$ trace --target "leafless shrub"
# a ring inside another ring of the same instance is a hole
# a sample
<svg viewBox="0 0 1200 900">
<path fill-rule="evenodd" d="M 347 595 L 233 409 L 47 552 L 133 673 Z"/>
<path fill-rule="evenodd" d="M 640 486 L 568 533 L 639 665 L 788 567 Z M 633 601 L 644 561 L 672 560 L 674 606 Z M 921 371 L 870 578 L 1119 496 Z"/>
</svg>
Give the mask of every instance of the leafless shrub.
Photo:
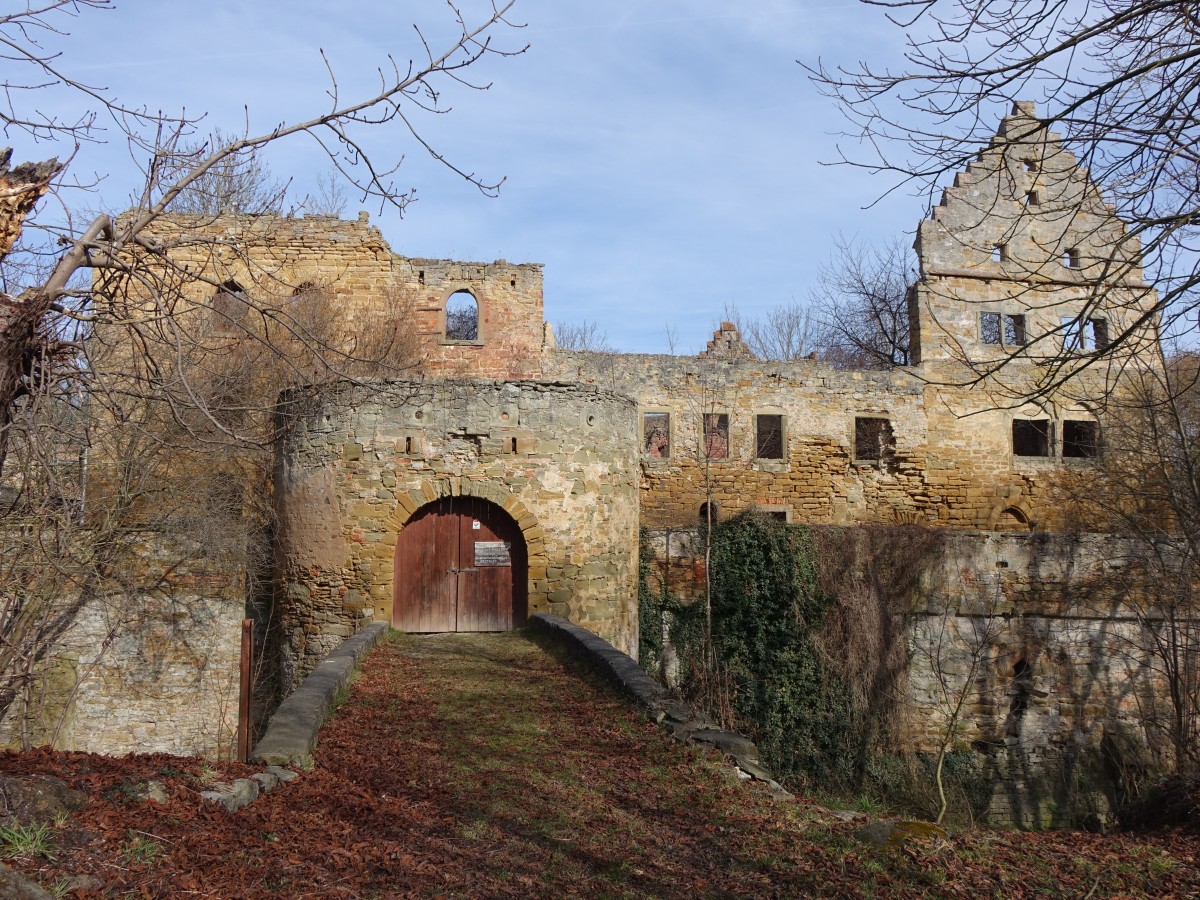
<svg viewBox="0 0 1200 900">
<path fill-rule="evenodd" d="M 554 324 L 553 331 L 557 348 L 570 351 L 583 351 L 599 353 L 615 353 L 615 349 L 608 343 L 607 334 L 601 330 L 599 324 L 593 321 L 585 320 L 578 323 L 566 322 L 558 322 Z"/>
</svg>

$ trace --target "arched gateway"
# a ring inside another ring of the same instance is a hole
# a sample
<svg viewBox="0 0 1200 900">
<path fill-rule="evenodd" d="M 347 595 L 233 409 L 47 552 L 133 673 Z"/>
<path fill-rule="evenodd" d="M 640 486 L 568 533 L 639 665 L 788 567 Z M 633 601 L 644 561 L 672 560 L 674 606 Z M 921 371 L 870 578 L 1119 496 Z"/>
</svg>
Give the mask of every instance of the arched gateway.
<svg viewBox="0 0 1200 900">
<path fill-rule="evenodd" d="M 528 562 L 526 544 L 519 525 L 498 504 L 472 496 L 447 496 L 430 503 L 416 511 L 399 534 L 396 545 L 393 584 L 392 626 L 405 632 L 475 632 L 500 631 L 523 625 L 527 614 Z"/>
</svg>

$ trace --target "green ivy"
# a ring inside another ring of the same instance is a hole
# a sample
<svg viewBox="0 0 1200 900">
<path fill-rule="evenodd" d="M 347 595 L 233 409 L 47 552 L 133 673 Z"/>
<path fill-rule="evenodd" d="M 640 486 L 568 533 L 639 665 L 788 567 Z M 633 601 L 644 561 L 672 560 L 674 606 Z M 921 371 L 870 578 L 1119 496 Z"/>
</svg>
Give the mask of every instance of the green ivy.
<svg viewBox="0 0 1200 900">
<path fill-rule="evenodd" d="M 818 587 L 811 536 L 807 528 L 788 525 L 760 515 L 743 514 L 715 527 L 711 561 L 713 640 L 717 655 L 733 682 L 733 707 L 755 737 L 764 759 L 778 776 L 828 785 L 847 784 L 854 780 L 859 743 L 852 724 L 856 719 L 848 689 L 823 663 L 813 639 L 831 602 Z"/>
</svg>

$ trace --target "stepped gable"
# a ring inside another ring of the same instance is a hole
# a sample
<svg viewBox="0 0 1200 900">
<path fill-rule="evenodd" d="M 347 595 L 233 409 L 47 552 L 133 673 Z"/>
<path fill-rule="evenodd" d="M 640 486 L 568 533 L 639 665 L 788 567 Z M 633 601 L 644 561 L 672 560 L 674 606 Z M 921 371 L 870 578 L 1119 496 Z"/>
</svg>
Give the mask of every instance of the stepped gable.
<svg viewBox="0 0 1200 900">
<path fill-rule="evenodd" d="M 1112 204 L 1107 203 L 1074 154 L 1063 148 L 1061 135 L 1047 128 L 1031 102 L 1017 101 L 988 145 L 944 190 L 939 204 L 920 226 L 915 247 L 920 258 L 922 276 L 952 275 L 1073 283 L 1115 274 L 1120 280 L 1140 283 L 1139 242 L 1128 235 Z M 1114 260 L 1123 265 L 1108 266 Z"/>
<path fill-rule="evenodd" d="M 706 348 L 699 355 L 703 358 L 754 359 L 755 356 L 743 339 L 735 322 L 723 321 L 715 331 L 713 337 L 707 344 Z"/>
</svg>

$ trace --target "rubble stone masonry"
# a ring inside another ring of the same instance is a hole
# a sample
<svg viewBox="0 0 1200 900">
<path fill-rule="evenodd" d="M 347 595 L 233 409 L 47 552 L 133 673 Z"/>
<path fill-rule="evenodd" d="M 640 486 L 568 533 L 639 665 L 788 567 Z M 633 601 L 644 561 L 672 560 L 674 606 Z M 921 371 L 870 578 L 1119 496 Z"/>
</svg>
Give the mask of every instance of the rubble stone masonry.
<svg viewBox="0 0 1200 900">
<path fill-rule="evenodd" d="M 406 377 L 295 390 L 304 412 L 288 423 L 278 449 L 275 489 L 279 515 L 275 589 L 282 687 L 290 688 L 335 645 L 371 619 L 391 620 L 397 538 L 413 516 L 438 498 L 464 496 L 493 502 L 519 526 L 528 552 L 528 612 L 549 611 L 592 629 L 626 652 L 637 653 L 637 528 L 683 529 L 753 507 L 796 523 L 835 525 L 918 523 L 954 531 L 953 551 L 931 580 L 913 630 L 912 698 L 926 716 L 917 739 L 929 743 L 942 721 L 930 671 L 919 662 L 937 636 L 950 634 L 957 672 L 982 613 L 970 604 L 998 596 L 1004 625 L 964 741 L 1001 748 L 1032 769 L 1127 727 L 1135 698 L 1117 645 L 1129 623 L 1116 607 L 1103 614 L 1053 600 L 1056 591 L 1089 584 L 1116 553 L 1062 502 L 1061 482 L 1096 465 L 1105 393 L 1121 389 L 1119 374 L 1127 364 L 1156 365 L 1153 327 L 1136 328 L 1156 294 L 1142 280 L 1137 245 L 1095 187 L 1027 104 L 1017 104 L 986 149 L 958 177 L 917 233 L 918 278 L 909 295 L 915 365 L 887 371 L 840 371 L 813 360 L 771 361 L 752 358 L 732 323 L 722 323 L 706 351 L 693 357 L 569 352 L 556 348 L 543 318 L 542 271 L 537 264 L 471 263 L 398 255 L 366 219 L 273 216 L 171 217 L 158 230 L 187 274 L 182 289 L 198 315 L 212 307 L 219 284 L 233 283 L 257 304 L 283 304 L 306 284 L 328 291 L 349 334 L 384 309 L 408 322 L 416 344 Z M 114 678 L 82 682 L 76 710 L 108 706 L 115 750 L 140 735 L 133 688 Z M 204 612 L 206 600 L 181 619 L 172 644 L 159 646 L 166 671 L 190 668 L 208 635 L 236 633 L 233 615 Z M 1083 365 L 1103 342 L 1126 332 L 1131 339 L 1111 365 Z M 467 337 L 446 316 L 453 297 L 477 311 Z M 202 754 L 224 746 L 215 738 L 180 740 Z M 164 714 L 185 734 L 195 732 L 189 712 Z M 1018 727 L 1010 721 L 1016 690 L 1028 691 Z M 947 630 L 934 628 L 945 608 L 955 610 Z"/>
</svg>

